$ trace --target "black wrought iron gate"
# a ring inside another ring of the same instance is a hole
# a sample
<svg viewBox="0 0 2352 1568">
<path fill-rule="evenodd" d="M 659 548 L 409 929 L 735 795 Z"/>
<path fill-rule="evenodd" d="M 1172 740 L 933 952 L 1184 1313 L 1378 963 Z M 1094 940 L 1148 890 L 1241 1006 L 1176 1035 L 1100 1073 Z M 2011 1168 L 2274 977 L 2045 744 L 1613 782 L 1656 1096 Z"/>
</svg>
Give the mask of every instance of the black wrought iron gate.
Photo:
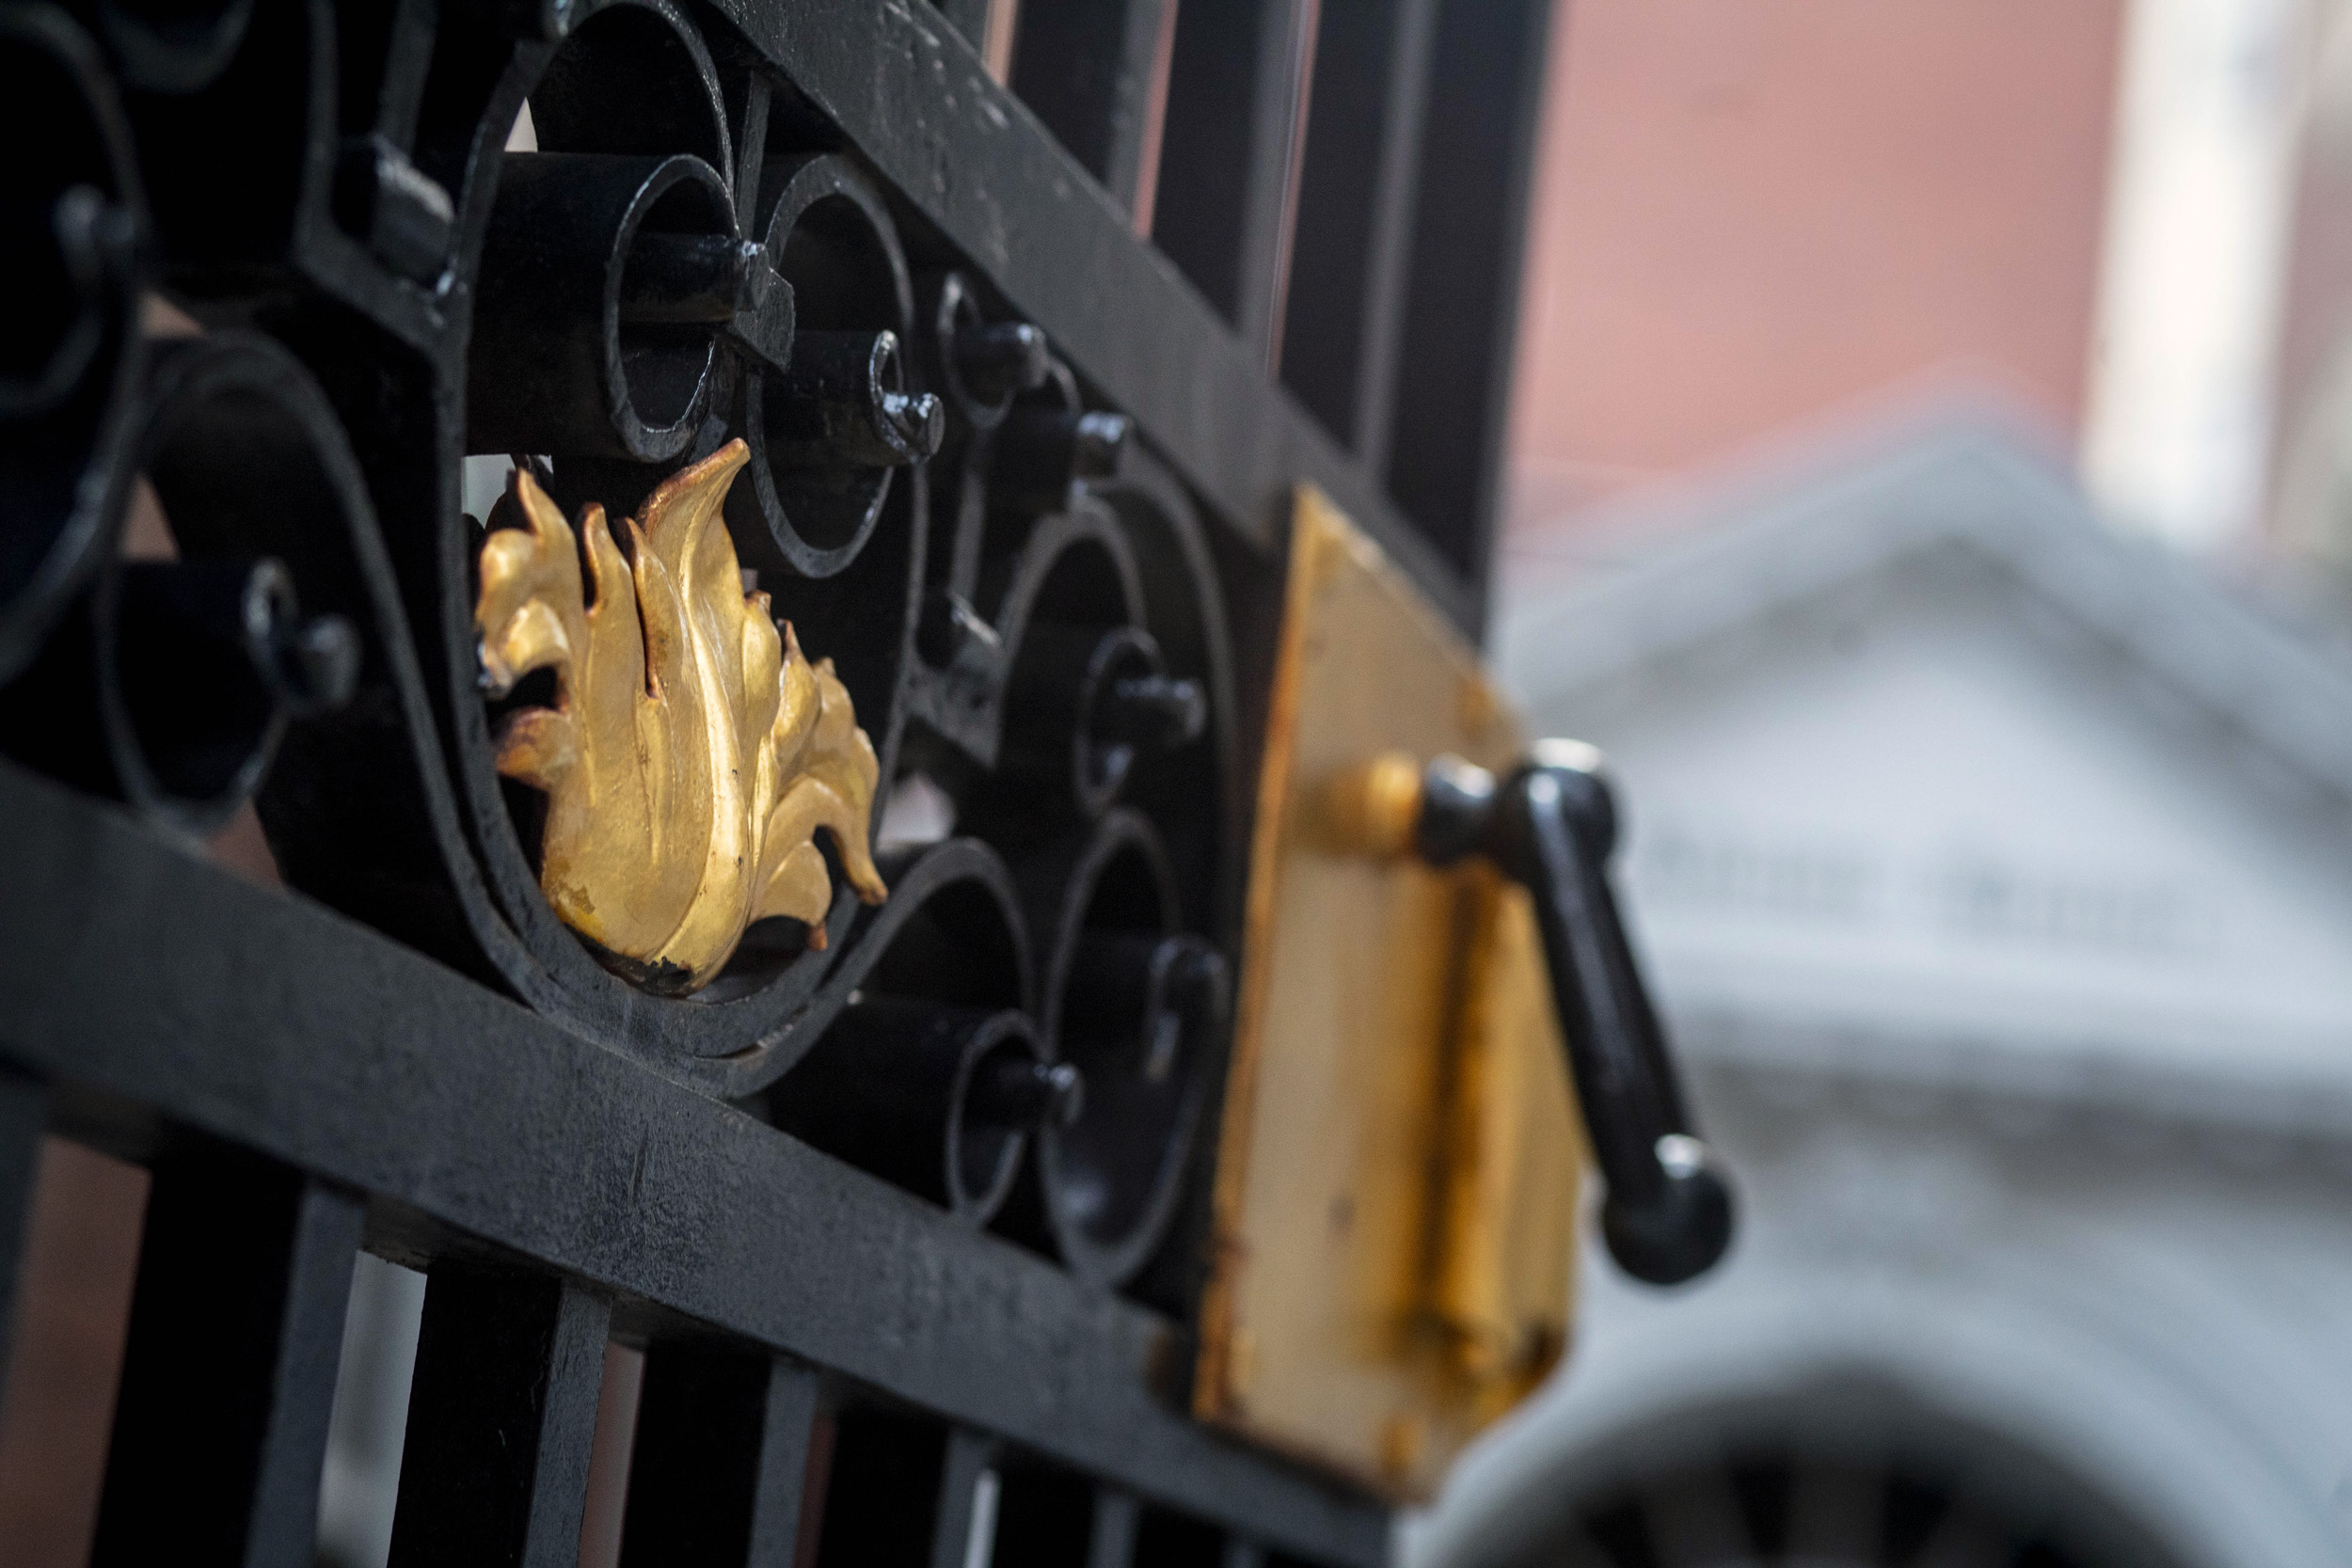
<svg viewBox="0 0 2352 1568">
<path fill-rule="evenodd" d="M 10 309 L 0 356 L 0 1350 L 42 1138 L 81 1140 L 153 1172 L 96 1549 L 98 1560 L 308 1563 L 353 1259 L 363 1248 L 428 1274 L 392 1548 L 395 1562 L 569 1562 L 576 1556 L 605 1344 L 646 1351 L 622 1545 L 627 1562 L 1377 1563 L 1388 1520 L 1371 1499 L 1199 1428 L 1184 1411 L 1207 1166 L 1195 1131 L 1213 1112 L 1290 490 L 1322 486 L 1473 632 L 1481 613 L 1547 0 L 86 0 L 0 7 Z M 718 940 L 629 945 L 610 889 L 652 898 L 671 815 L 601 836 L 564 818 L 564 767 L 596 768 L 590 644 L 638 596 L 636 755 L 727 771 L 663 700 L 661 562 L 705 671 L 779 667 L 814 705 L 735 827 L 770 832 L 803 778 L 832 791 Z M 251 802 L 288 891 L 227 875 L 201 846 Z M 664 518 L 723 518 L 664 557 Z"/>
</svg>

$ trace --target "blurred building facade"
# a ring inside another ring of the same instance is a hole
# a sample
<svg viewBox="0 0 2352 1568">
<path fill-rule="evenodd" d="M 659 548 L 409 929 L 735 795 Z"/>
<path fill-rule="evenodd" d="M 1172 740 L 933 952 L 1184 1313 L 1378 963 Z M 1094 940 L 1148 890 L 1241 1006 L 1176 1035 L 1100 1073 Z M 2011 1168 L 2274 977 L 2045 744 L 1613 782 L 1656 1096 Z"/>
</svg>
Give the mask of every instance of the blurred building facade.
<svg viewBox="0 0 2352 1568">
<path fill-rule="evenodd" d="M 2123 8 L 2119 0 L 1574 0 L 1559 15 L 1534 195 L 1513 437 L 1516 482 L 1510 544 L 1521 557 L 1572 547 L 1583 509 L 1656 483 L 1692 473 L 1921 385 L 1963 380 L 1998 388 L 2068 442 L 2077 435 L 2088 395 Z"/>
<path fill-rule="evenodd" d="M 2352 1562 L 2352 0 L 1578 0 L 1558 30 L 1533 235 L 1495 651 L 1537 730 L 1598 741 L 1623 775 L 1627 897 L 1709 1125 L 1745 1181 L 1744 1238 L 1719 1277 L 1677 1293 L 1641 1290 L 1591 1259 L 1578 1354 L 1537 1403 L 1475 1453 L 1406 1544 L 1417 1564 L 1699 1568 L 1760 1563 L 2246 1567 Z"/>
<path fill-rule="evenodd" d="M 1622 884 L 1708 1127 L 1743 1180 L 1744 1236 L 1718 1275 L 1676 1293 L 1628 1286 L 1597 1254 L 1569 1370 L 1467 1464 L 1413 1552 L 1423 1564 L 1711 1568 L 1755 1563 L 2315 1568 L 2352 1560 L 2352 683 L 2168 552 L 2107 528 L 2075 488 L 2065 454 L 1999 421 L 1957 418 L 1890 434 L 1650 526 L 1630 564 L 1518 608 L 1499 628 L 1498 655 L 1538 732 L 1589 736 L 1613 756 L 1629 807 Z"/>
<path fill-rule="evenodd" d="M 2352 464 L 2344 433 L 2352 428 L 2352 6 L 2327 0 L 2306 55 L 2303 110 L 2292 173 L 2292 218 L 2287 238 L 2277 378 L 2278 412 L 2269 501 L 2272 536 L 2284 550 L 2318 563 L 2337 581 L 2352 577 Z"/>
<path fill-rule="evenodd" d="M 1582 558 L 1589 510 L 1962 385 L 1998 395 L 2070 451 L 2110 515 L 2196 552 L 2238 558 L 2271 550 L 2342 576 L 2352 564 L 2352 461 L 2343 456 L 2352 404 L 2352 6 L 2342 0 L 1577 0 L 1557 28 L 1531 241 L 1515 430 L 1515 487 L 1506 558 L 1521 568 Z"/>
</svg>

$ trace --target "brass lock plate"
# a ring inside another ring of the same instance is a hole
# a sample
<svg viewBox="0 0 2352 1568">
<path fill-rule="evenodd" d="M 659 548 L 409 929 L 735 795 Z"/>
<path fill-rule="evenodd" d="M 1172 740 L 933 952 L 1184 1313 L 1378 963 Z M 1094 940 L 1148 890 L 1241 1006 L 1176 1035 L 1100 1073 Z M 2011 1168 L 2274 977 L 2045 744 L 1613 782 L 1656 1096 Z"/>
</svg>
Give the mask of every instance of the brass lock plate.
<svg viewBox="0 0 2352 1568">
<path fill-rule="evenodd" d="M 1216 1245 L 1194 1400 L 1200 1418 L 1331 1469 L 1396 1500 L 1429 1497 L 1459 1448 L 1537 1384 L 1560 1356 L 1570 1321 L 1577 1196 L 1584 1154 L 1528 896 L 1477 863 L 1436 872 L 1408 856 L 1371 852 L 1359 781 L 1375 757 L 1454 753 L 1488 768 L 1508 768 L 1525 750 L 1521 731 L 1470 650 L 1398 570 L 1317 491 L 1295 500 L 1290 571 L 1252 848 L 1242 983 L 1217 1166 Z"/>
</svg>

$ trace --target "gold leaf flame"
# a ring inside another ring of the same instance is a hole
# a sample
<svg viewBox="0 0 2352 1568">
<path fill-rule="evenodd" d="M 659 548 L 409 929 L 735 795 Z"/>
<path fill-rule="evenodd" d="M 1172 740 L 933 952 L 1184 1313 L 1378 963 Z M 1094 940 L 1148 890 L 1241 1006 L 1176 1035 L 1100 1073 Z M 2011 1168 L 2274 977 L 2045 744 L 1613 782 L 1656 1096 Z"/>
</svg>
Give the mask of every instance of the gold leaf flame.
<svg viewBox="0 0 2352 1568">
<path fill-rule="evenodd" d="M 584 508 L 577 535 L 526 468 L 516 469 L 481 551 L 476 623 L 486 686 L 502 697 L 533 670 L 554 672 L 553 704 L 511 711 L 496 735 L 497 770 L 547 795 L 540 886 L 553 908 L 616 971 L 654 990 L 679 995 L 706 986 L 725 965 L 750 923 L 787 915 L 807 923 L 810 946 L 822 948 L 834 888 L 815 832 L 828 831 L 847 879 L 865 903 L 880 904 L 888 893 L 870 857 L 868 822 L 880 765 L 830 658 L 809 663 L 787 623 L 780 634 L 765 593 L 747 594 L 721 508 L 748 451 L 739 439 L 660 483 L 615 544 L 600 505 Z"/>
</svg>

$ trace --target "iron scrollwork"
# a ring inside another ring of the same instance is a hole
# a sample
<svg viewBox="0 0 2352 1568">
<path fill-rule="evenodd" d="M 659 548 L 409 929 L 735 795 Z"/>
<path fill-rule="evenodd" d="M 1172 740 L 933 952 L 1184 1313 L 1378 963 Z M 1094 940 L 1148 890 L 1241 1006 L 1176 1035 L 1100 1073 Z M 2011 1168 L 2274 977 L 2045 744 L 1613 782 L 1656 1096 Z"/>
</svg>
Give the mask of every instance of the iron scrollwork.
<svg viewBox="0 0 2352 1568">
<path fill-rule="evenodd" d="M 942 238 L 914 221 L 770 66 L 701 9 L 666 1 L 393 8 L 371 22 L 319 0 L 227 0 L 167 32 L 134 26 L 129 8 L 11 5 L 0 12 L 7 112 L 62 150 L 25 166 L 39 267 L 0 388 L 0 699 L 12 754 L 183 834 L 210 832 L 250 799 L 285 881 L 701 1092 L 741 1104 L 942 1207 L 1057 1256 L 1086 1278 L 1182 1307 L 1192 1143 L 1221 1072 L 1242 817 L 1228 614 L 1208 527 L 1142 439 Z M 486 520 L 464 513 L 466 464 L 514 463 Z M 146 496 L 169 524 L 164 559 L 125 559 Z M 931 801 L 930 829 L 900 835 L 892 800 Z"/>
</svg>

